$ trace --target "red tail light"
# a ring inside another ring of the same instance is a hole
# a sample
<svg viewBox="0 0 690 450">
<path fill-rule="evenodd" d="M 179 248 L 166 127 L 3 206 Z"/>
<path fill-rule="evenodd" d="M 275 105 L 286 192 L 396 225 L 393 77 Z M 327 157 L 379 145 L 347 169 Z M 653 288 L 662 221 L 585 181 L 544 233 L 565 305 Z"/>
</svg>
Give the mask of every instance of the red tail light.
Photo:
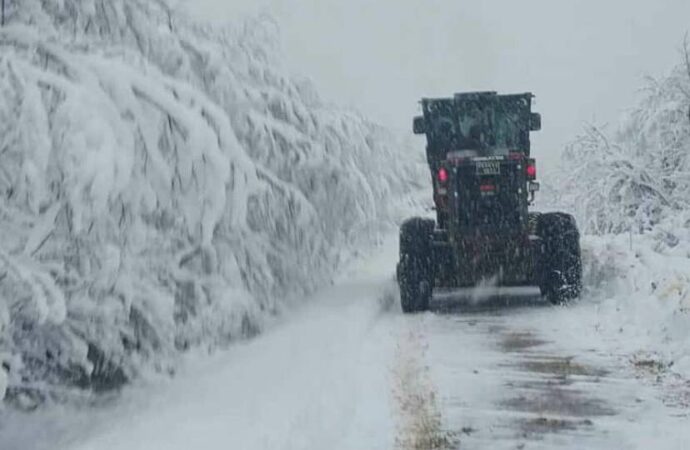
<svg viewBox="0 0 690 450">
<path fill-rule="evenodd" d="M 443 167 L 441 167 L 438 172 L 438 179 L 440 183 L 446 183 L 448 180 L 448 174 L 447 170 Z"/>
<path fill-rule="evenodd" d="M 528 178 L 528 179 L 532 180 L 536 179 L 537 172 L 535 162 L 533 161 L 528 161 L 526 167 L 526 174 Z"/>
</svg>

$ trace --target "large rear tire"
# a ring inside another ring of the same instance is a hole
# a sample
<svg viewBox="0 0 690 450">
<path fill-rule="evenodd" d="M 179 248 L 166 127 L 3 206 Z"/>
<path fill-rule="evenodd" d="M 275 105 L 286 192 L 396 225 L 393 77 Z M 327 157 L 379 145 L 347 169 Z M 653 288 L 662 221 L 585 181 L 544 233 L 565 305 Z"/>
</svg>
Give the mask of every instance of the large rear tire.
<svg viewBox="0 0 690 450">
<path fill-rule="evenodd" d="M 412 313 L 428 310 L 434 283 L 434 270 L 432 241 L 435 224 L 432 219 L 412 218 L 403 223 L 400 230 L 400 260 L 397 267 L 397 278 L 400 290 L 401 305 L 404 313 Z"/>
<path fill-rule="evenodd" d="M 564 304 L 580 296 L 582 285 L 582 274 L 581 253 L 578 230 L 574 217 L 568 214 L 558 212 L 541 214 L 537 219 L 537 235 L 541 238 L 542 246 L 538 268 L 539 285 L 543 295 L 553 304 Z"/>
</svg>

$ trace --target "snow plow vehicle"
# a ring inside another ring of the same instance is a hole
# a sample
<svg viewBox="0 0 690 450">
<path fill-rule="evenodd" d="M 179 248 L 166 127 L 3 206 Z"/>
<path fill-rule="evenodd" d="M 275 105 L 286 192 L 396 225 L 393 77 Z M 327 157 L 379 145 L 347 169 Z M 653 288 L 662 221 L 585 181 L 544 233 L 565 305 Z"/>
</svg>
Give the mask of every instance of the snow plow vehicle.
<svg viewBox="0 0 690 450">
<path fill-rule="evenodd" d="M 427 310 L 435 290 L 473 287 L 486 283 L 502 286 L 536 286 L 551 303 L 561 304 L 580 296 L 582 275 L 579 232 L 573 215 L 560 212 L 537 213 L 528 211 L 539 188 L 535 161 L 530 155 L 530 132 L 541 130 L 541 115 L 532 111 L 532 93 L 500 95 L 495 92 L 456 93 L 452 98 L 421 99 L 423 115 L 413 118 L 413 133 L 426 135 L 427 142 L 426 153 L 432 179 L 436 219 L 417 217 L 406 220 L 400 228 L 400 256 L 397 273 L 402 309 L 407 313 Z"/>
</svg>

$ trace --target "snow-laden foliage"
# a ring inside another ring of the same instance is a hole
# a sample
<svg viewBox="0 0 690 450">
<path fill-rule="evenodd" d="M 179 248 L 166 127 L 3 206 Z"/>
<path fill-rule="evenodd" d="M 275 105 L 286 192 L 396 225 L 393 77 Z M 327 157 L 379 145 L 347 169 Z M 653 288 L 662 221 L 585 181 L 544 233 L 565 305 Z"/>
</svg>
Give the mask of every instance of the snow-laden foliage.
<svg viewBox="0 0 690 450">
<path fill-rule="evenodd" d="M 104 390 L 119 386 L 145 367 L 165 369 L 175 353 L 195 345 L 213 346 L 257 332 L 262 316 L 278 311 L 281 300 L 308 292 L 329 279 L 344 255 L 343 250 L 370 243 L 391 216 L 393 203 L 415 187 L 422 168 L 389 133 L 354 114 L 322 104 L 308 82 L 292 79 L 278 68 L 275 26 L 269 20 L 255 19 L 236 29 L 210 29 L 173 13 L 162 0 L 25 0 L 9 3 L 7 25 L 0 33 L 0 309 L 0 388 L 11 398 L 27 400 L 81 388 Z"/>
<path fill-rule="evenodd" d="M 690 74 L 686 65 L 678 66 L 667 78 L 660 81 L 650 81 L 642 100 L 624 119 L 620 129 L 613 138 L 607 137 L 603 131 L 593 126 L 588 126 L 583 133 L 567 150 L 564 155 L 565 179 L 563 200 L 573 207 L 584 230 L 594 234 L 627 232 L 640 233 L 649 230 L 662 223 L 675 227 L 689 227 L 690 223 L 690 121 L 688 114 L 690 106 Z"/>
</svg>

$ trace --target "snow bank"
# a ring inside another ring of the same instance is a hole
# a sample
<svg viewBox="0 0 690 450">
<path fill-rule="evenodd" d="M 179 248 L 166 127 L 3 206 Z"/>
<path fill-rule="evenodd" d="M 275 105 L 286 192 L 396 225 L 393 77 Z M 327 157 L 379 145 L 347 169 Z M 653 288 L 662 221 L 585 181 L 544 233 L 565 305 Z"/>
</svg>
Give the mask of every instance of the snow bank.
<svg viewBox="0 0 690 450">
<path fill-rule="evenodd" d="M 633 340 L 640 350 L 660 355 L 675 370 L 690 377 L 690 119 L 688 112 L 690 101 L 690 67 L 682 64 L 663 80 L 650 82 L 640 103 L 623 118 L 621 127 L 612 138 L 602 130 L 591 126 L 570 146 L 564 157 L 564 170 L 560 175 L 562 188 L 557 200 L 575 212 L 581 227 L 586 234 L 583 238 L 584 271 L 590 297 L 600 301 L 603 327 L 625 335 L 627 340 Z"/>
<path fill-rule="evenodd" d="M 585 297 L 597 302 L 598 316 L 597 330 L 605 336 L 616 336 L 615 340 L 625 342 L 624 351 L 633 351 L 640 358 L 654 360 L 680 374 L 690 377 L 690 245 L 664 249 L 659 248 L 657 237 L 653 235 L 624 235 L 585 236 L 583 240 L 583 251 L 586 291 Z"/>
<path fill-rule="evenodd" d="M 307 81 L 293 79 L 281 71 L 276 51 L 276 29 L 270 20 L 254 19 L 242 27 L 219 29 L 205 27 L 173 12 L 163 0 L 63 0 L 56 2 L 27 0 L 9 4 L 7 26 L 0 31 L 0 286 L 0 387 L 7 385 L 7 399 L 31 404 L 50 396 L 59 397 L 84 389 L 103 391 L 119 387 L 147 367 L 166 371 L 177 352 L 196 346 L 214 346 L 259 332 L 264 316 L 278 312 L 284 299 L 307 293 L 327 281 L 351 249 L 373 242 L 395 213 L 392 204 L 416 188 L 424 173 L 410 152 L 383 129 L 352 113 L 323 104 Z"/>
</svg>

